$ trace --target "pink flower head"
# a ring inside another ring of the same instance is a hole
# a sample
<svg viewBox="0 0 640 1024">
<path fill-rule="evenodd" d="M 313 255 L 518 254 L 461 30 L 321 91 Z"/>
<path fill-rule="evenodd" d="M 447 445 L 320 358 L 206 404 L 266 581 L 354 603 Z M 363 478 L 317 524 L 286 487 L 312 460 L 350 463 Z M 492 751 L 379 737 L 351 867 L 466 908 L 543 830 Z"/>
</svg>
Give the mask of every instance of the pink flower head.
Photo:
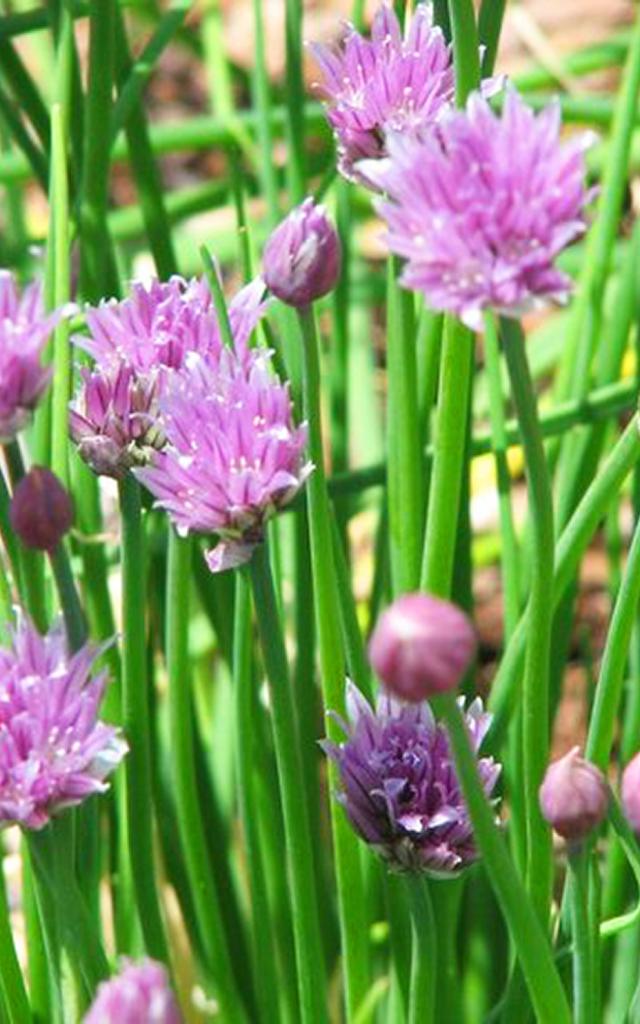
<svg viewBox="0 0 640 1024">
<path fill-rule="evenodd" d="M 135 465 L 142 465 L 148 462 L 151 450 L 162 447 L 164 440 L 157 399 L 159 378 L 158 370 L 137 376 L 129 364 L 119 365 L 92 372 L 85 368 L 81 372 L 83 386 L 70 407 L 70 433 L 80 455 L 96 474 L 121 478 Z"/>
<path fill-rule="evenodd" d="M 11 632 L 11 646 L 0 649 L 0 823 L 19 824 L 28 829 L 42 829 L 54 814 L 108 788 L 105 780 L 122 760 L 128 747 L 116 729 L 98 720 L 98 710 L 106 680 L 105 673 L 93 674 L 92 667 L 101 650 L 86 645 L 73 655 L 69 655 L 62 625 L 58 623 L 43 637 L 22 614 Z"/>
<path fill-rule="evenodd" d="M 162 965 L 148 958 L 137 963 L 128 962 L 119 974 L 99 985 L 95 999 L 83 1020 L 83 1024 L 181 1024 L 182 1018 L 165 969 Z"/>
<path fill-rule="evenodd" d="M 156 504 L 167 510 L 180 533 L 217 533 L 224 541 L 206 555 L 209 568 L 214 572 L 232 567 L 248 560 L 256 543 L 260 541 L 265 521 L 297 493 L 312 468 L 304 459 L 306 427 L 294 425 L 289 390 L 271 372 L 269 352 L 257 349 L 251 350 L 249 363 L 231 349 L 224 349 L 216 369 L 195 353 L 188 359 L 182 372 L 172 376 L 160 403 L 168 444 L 165 450 L 153 454 L 150 466 L 135 471 L 137 476 L 156 498 Z"/>
<path fill-rule="evenodd" d="M 46 388 L 51 376 L 51 368 L 43 366 L 41 362 L 42 351 L 51 333 L 62 315 L 61 311 L 45 315 L 43 306 L 41 286 L 37 283 L 29 284 L 20 295 L 14 276 L 7 270 L 0 270 L 0 442 L 10 442 L 29 421 L 32 412 Z"/>
<path fill-rule="evenodd" d="M 592 136 L 583 135 L 563 143 L 560 139 L 560 108 L 554 102 L 537 116 L 513 90 L 508 90 L 501 115 L 496 114 L 479 94 L 473 94 L 464 111 L 450 112 L 431 136 L 417 143 L 396 137 L 389 142 L 390 159 L 382 163 L 366 162 L 367 173 L 388 196 L 377 205 L 388 226 L 387 241 L 390 249 L 407 260 L 401 282 L 408 288 L 422 292 L 431 308 L 453 312 L 474 329 L 481 328 L 483 311 L 488 308 L 511 317 L 552 301 L 565 301 L 571 289 L 571 279 L 553 265 L 557 255 L 586 229 L 584 210 L 592 195 L 585 188 L 584 151 Z"/>
<path fill-rule="evenodd" d="M 121 301 L 110 300 L 86 311 L 86 320 L 91 336 L 78 336 L 74 339 L 77 345 L 90 353 L 100 369 L 116 364 L 127 363 L 138 374 L 147 374 L 160 366 L 180 370 L 188 353 L 197 352 L 205 358 L 217 360 L 223 345 L 212 295 L 205 279 L 186 280 L 175 275 L 167 282 L 152 281 L 148 286 L 138 283 L 132 284 L 130 296 Z M 265 289 L 262 281 L 256 280 L 243 288 L 229 303 L 228 315 L 235 343 L 239 352 L 245 353 L 248 339 L 266 308 L 263 299 Z"/>
<path fill-rule="evenodd" d="M 313 44 L 311 48 L 323 72 L 322 89 L 328 100 L 328 117 L 337 139 L 340 172 L 349 179 L 368 181 L 356 164 L 365 158 L 377 160 L 387 155 L 386 143 L 390 132 L 418 138 L 433 126 L 452 105 L 455 97 L 455 78 L 451 51 L 440 28 L 434 25 L 432 3 L 418 3 L 403 36 L 398 19 L 389 0 L 384 0 L 373 21 L 370 39 L 365 39 L 350 25 L 340 54 L 323 45 Z M 499 80 L 490 80 L 482 86 L 489 93 L 499 88 Z"/>
<path fill-rule="evenodd" d="M 387 694 L 380 695 L 375 711 L 353 684 L 349 683 L 347 691 L 348 724 L 340 722 L 348 739 L 341 744 L 323 741 L 324 750 L 338 766 L 342 788 L 338 796 L 355 830 L 397 871 L 424 871 L 440 876 L 456 873 L 476 859 L 477 854 L 470 820 L 458 781 L 446 731 L 435 719 L 427 702 L 406 704 Z M 477 697 L 465 712 L 465 719 L 473 747 L 477 752 L 491 723 L 491 716 L 484 712 L 481 700 Z M 500 766 L 488 757 L 478 757 L 478 768 L 485 793 L 490 797 L 500 773 Z"/>
</svg>

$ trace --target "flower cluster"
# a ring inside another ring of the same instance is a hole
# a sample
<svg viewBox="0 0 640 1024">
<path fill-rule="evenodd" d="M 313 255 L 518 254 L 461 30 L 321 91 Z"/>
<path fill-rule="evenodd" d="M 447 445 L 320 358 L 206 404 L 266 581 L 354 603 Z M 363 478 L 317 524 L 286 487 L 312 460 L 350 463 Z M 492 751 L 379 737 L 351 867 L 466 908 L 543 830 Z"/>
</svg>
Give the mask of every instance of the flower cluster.
<svg viewBox="0 0 640 1024">
<path fill-rule="evenodd" d="M 32 413 L 48 384 L 51 374 L 50 368 L 42 366 L 41 358 L 43 349 L 52 331 L 62 316 L 62 310 L 48 315 L 44 314 L 41 286 L 37 283 L 28 284 L 21 295 L 14 277 L 8 270 L 0 270 L 0 442 L 5 443 L 12 440 L 20 430 L 26 426 Z"/>
<path fill-rule="evenodd" d="M 388 226 L 387 241 L 390 249 L 407 260 L 401 281 L 409 288 L 422 292 L 431 308 L 453 312 L 474 329 L 482 327 L 483 311 L 489 309 L 514 317 L 549 301 L 564 301 L 571 288 L 570 278 L 554 266 L 554 261 L 563 248 L 586 230 L 585 208 L 591 196 L 585 187 L 584 151 L 591 138 L 584 134 L 563 143 L 559 141 L 560 111 L 556 103 L 536 115 L 513 90 L 508 90 L 500 116 L 477 93 L 471 96 L 464 111 L 451 112 L 440 123 L 437 132 L 417 143 L 400 137 L 389 140 L 389 161 L 365 164 L 366 172 L 387 197 L 377 205 Z"/>
<path fill-rule="evenodd" d="M 438 875 L 450 875 L 470 864 L 477 856 L 470 820 L 457 778 L 447 735 L 442 725 L 437 724 L 427 702 L 406 704 L 384 693 L 379 697 L 375 712 L 353 684 L 348 684 L 347 705 L 349 724 L 340 723 L 348 739 L 340 745 L 325 740 L 322 747 L 338 766 L 342 787 L 338 797 L 356 831 L 384 857 L 393 869 L 401 871 L 425 871 Z M 492 720 L 477 698 L 466 711 L 465 718 L 473 748 L 477 752 Z M 478 768 L 485 792 L 490 797 L 500 773 L 500 766 L 490 758 L 478 758 Z"/>
<path fill-rule="evenodd" d="M 348 179 L 368 182 L 368 176 L 357 163 L 364 159 L 378 160 L 386 155 L 388 138 L 396 132 L 406 137 L 419 138 L 436 124 L 454 102 L 455 84 L 452 54 L 440 28 L 434 25 L 432 3 L 419 3 L 403 34 L 397 17 L 390 2 L 383 2 L 374 19 L 369 40 L 349 26 L 341 53 L 315 43 L 311 48 L 323 74 L 322 90 L 328 101 L 328 119 L 336 134 L 340 172 Z M 494 80 L 483 85 L 486 94 L 496 90 L 501 82 Z"/>
<path fill-rule="evenodd" d="M 127 962 L 119 974 L 99 985 L 95 999 L 83 1020 L 83 1024 L 148 1024 L 181 1024 L 183 1019 L 170 986 L 166 970 L 162 965 L 147 958 L 139 963 Z"/>
<path fill-rule="evenodd" d="M 217 533 L 223 540 L 206 556 L 210 570 L 216 572 L 247 562 L 256 543 L 261 539 L 265 520 L 295 495 L 312 468 L 305 460 L 306 428 L 293 426 L 291 402 L 287 386 L 280 384 L 271 371 L 268 351 L 254 349 L 248 367 L 236 351 L 224 350 L 215 368 L 196 353 L 187 361 L 184 373 L 174 375 L 160 401 L 168 447 L 154 454 L 150 465 L 135 474 L 157 498 L 157 504 L 166 509 L 180 532 Z"/>
<path fill-rule="evenodd" d="M 24 616 L 11 631 L 11 647 L 0 649 L 0 824 L 17 823 L 28 829 L 40 829 L 61 809 L 78 804 L 91 795 L 107 790 L 106 779 L 125 755 L 127 747 L 118 730 L 98 720 L 97 715 L 106 679 L 104 674 L 93 674 L 93 664 L 101 651 L 87 646 L 70 656 L 61 624 L 57 624 L 43 637 Z"/>
<path fill-rule="evenodd" d="M 165 443 L 158 401 L 169 375 L 182 369 L 189 354 L 196 353 L 213 363 L 219 359 L 223 344 L 213 300 L 206 281 L 198 279 L 188 281 L 176 276 L 166 282 L 152 281 L 148 287 L 134 282 L 129 296 L 121 302 L 109 301 L 87 311 L 86 319 L 91 335 L 76 337 L 76 344 L 91 354 L 96 364 L 94 371 L 82 371 L 83 385 L 71 408 L 70 431 L 81 456 L 96 473 L 120 478 L 133 466 L 147 464 L 153 451 Z M 237 353 L 245 364 L 250 359 L 248 340 L 265 308 L 263 282 L 255 281 L 241 290 L 230 303 L 228 313 Z"/>
</svg>

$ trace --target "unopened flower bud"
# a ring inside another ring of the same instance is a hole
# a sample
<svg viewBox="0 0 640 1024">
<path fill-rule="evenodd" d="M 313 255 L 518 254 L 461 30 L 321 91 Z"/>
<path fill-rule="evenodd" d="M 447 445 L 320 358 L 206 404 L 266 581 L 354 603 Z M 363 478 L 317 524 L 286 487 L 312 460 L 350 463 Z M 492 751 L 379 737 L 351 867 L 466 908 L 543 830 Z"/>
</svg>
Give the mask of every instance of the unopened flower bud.
<svg viewBox="0 0 640 1024">
<path fill-rule="evenodd" d="M 53 551 L 72 526 L 74 518 L 74 508 L 72 498 L 54 474 L 45 467 L 33 466 L 18 484 L 13 495 L 10 508 L 10 519 L 12 527 L 26 547 L 44 551 Z"/>
<path fill-rule="evenodd" d="M 622 776 L 621 795 L 624 812 L 627 819 L 634 832 L 640 835 L 640 752 L 627 764 Z"/>
<path fill-rule="evenodd" d="M 583 839 L 602 822 L 607 812 L 609 793 L 605 777 L 597 766 L 585 760 L 580 754 L 580 748 L 576 746 L 561 758 L 548 766 L 539 794 L 540 806 L 543 816 L 556 832 L 570 842 L 576 842 Z"/>
<path fill-rule="evenodd" d="M 468 617 L 453 604 L 423 593 L 411 593 L 399 598 L 383 612 L 376 625 L 369 646 L 369 655 L 374 670 L 391 692 L 405 700 L 416 702 L 456 688 L 472 659 L 476 645 L 474 630 Z"/>
<path fill-rule="evenodd" d="M 339 277 L 341 262 L 341 248 L 339 238 L 323 206 L 316 205 L 312 198 L 308 198 L 288 215 L 273 232 L 267 242 L 263 257 L 265 283 L 272 293 L 288 305 L 298 308 L 307 306 L 333 289 Z"/>
</svg>

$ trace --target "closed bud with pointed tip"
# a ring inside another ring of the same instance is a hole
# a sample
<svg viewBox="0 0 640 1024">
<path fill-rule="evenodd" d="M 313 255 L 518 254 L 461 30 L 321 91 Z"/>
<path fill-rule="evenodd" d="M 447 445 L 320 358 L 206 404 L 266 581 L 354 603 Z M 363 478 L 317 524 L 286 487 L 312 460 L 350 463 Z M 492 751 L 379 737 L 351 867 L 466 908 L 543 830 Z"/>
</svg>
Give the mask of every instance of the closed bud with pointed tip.
<svg viewBox="0 0 640 1024">
<path fill-rule="evenodd" d="M 371 663 L 378 676 L 392 693 L 405 700 L 416 702 L 456 688 L 473 658 L 476 646 L 475 634 L 470 620 L 459 608 L 447 601 L 422 593 L 402 595 L 381 614 L 371 638 L 369 652 Z"/>
<path fill-rule="evenodd" d="M 341 263 L 341 248 L 338 235 L 323 206 L 315 204 L 313 198 L 307 198 L 304 202 L 292 210 L 273 232 L 267 242 L 263 256 L 264 280 L 271 292 L 284 303 L 296 308 L 303 308 L 331 291 L 339 279 Z"/>
<path fill-rule="evenodd" d="M 73 524 L 74 518 L 74 508 L 72 499 L 55 474 L 45 467 L 33 466 L 18 484 L 13 495 L 10 508 L 10 521 L 15 532 L 20 538 L 25 547 L 43 551 L 53 552 Z"/>
<path fill-rule="evenodd" d="M 625 815 L 629 823 L 636 834 L 640 835 L 640 752 L 627 764 L 622 777 L 621 796 Z"/>
<path fill-rule="evenodd" d="M 580 753 L 580 748 L 576 746 L 561 758 L 549 765 L 539 792 L 540 807 L 544 818 L 558 834 L 570 842 L 579 842 L 600 825 L 606 814 L 609 801 L 609 791 L 605 777 L 597 766 L 585 760 Z"/>
</svg>

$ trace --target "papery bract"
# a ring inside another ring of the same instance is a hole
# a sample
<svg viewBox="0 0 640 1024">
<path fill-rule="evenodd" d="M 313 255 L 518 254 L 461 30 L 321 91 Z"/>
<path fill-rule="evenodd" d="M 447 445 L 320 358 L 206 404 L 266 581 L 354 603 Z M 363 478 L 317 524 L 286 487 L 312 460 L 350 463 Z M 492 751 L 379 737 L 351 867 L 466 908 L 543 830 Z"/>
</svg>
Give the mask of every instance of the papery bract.
<svg viewBox="0 0 640 1024">
<path fill-rule="evenodd" d="M 301 308 L 307 306 L 333 289 L 339 277 L 341 262 L 341 250 L 339 237 L 324 208 L 309 198 L 293 209 L 271 234 L 266 244 L 263 257 L 265 283 L 274 295 L 291 306 Z"/>
<path fill-rule="evenodd" d="M 127 746 L 117 729 L 100 721 L 98 711 L 106 679 L 105 673 L 93 673 L 93 665 L 101 650 L 87 645 L 74 654 L 69 654 L 62 624 L 58 623 L 44 636 L 21 614 L 16 625 L 11 631 L 11 645 L 0 649 L 0 823 L 21 825 L 28 829 L 41 829 L 58 812 L 108 788 L 106 780 L 126 753 Z"/>
<path fill-rule="evenodd" d="M 341 723 L 348 738 L 341 745 L 325 740 L 322 746 L 339 768 L 341 789 L 337 796 L 357 833 L 378 851 L 395 871 L 424 871 L 445 876 L 458 872 L 478 857 L 470 820 L 460 788 L 446 731 L 435 719 L 427 702 L 406 704 L 385 693 L 379 696 L 375 711 L 353 684 L 349 683 L 347 697 L 349 724 Z M 491 722 L 478 697 L 467 709 L 465 718 L 473 748 L 477 752 Z M 490 758 L 478 758 L 478 768 L 485 793 L 491 795 L 501 767 Z"/>
<path fill-rule="evenodd" d="M 149 959 L 138 962 L 127 962 L 119 974 L 99 984 L 95 998 L 83 1020 L 83 1024 L 182 1024 L 183 1019 L 170 986 L 166 969 L 159 963 Z"/>
</svg>

